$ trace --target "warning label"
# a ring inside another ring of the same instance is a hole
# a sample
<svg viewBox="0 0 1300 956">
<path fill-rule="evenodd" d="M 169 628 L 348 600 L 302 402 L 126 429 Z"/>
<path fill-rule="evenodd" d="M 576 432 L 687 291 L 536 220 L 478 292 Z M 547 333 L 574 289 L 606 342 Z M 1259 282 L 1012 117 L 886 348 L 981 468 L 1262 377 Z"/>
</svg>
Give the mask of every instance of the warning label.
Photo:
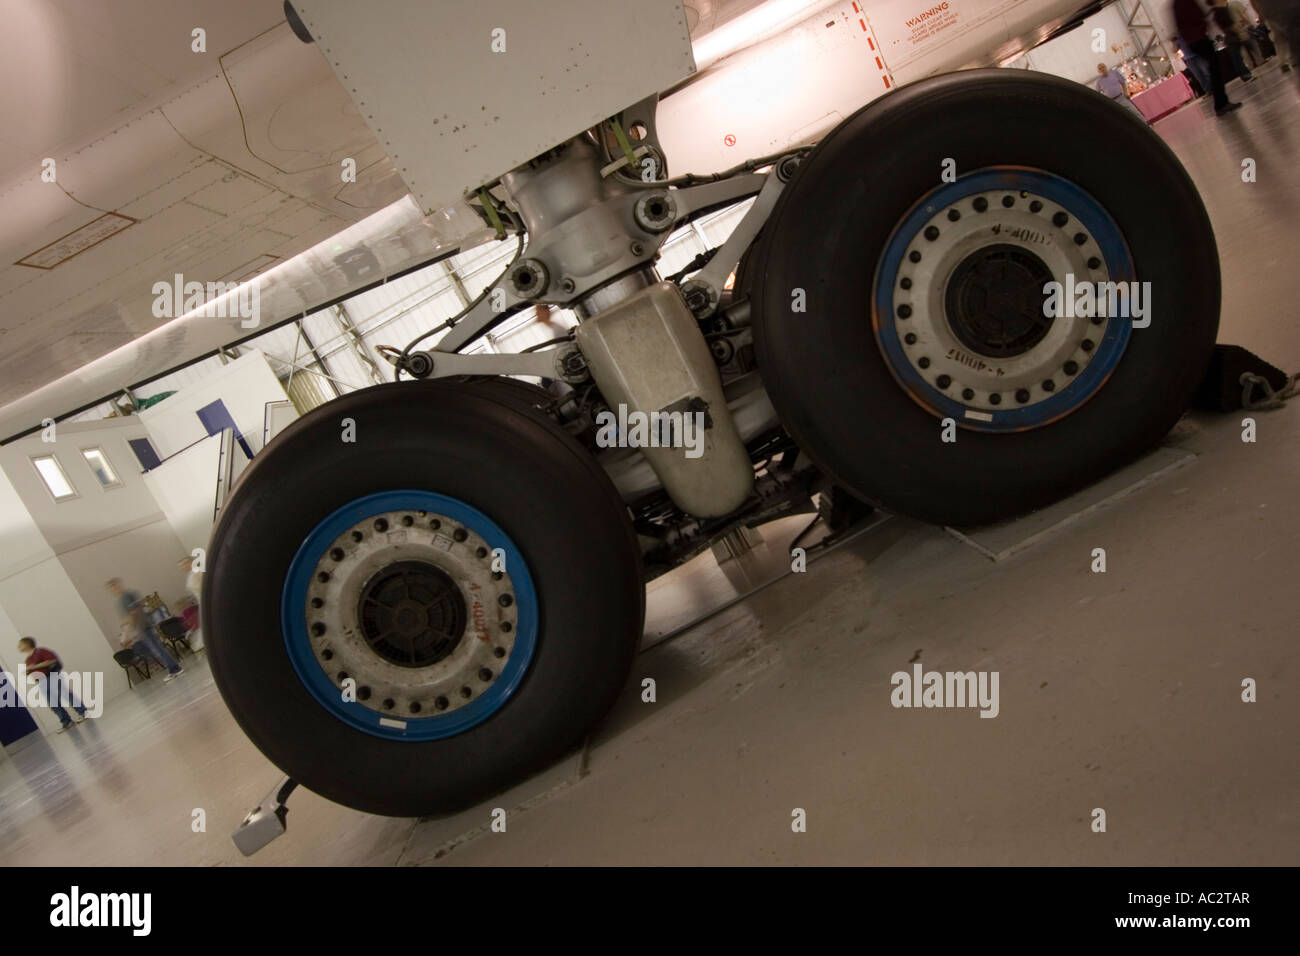
<svg viewBox="0 0 1300 956">
<path fill-rule="evenodd" d="M 953 26 L 958 22 L 958 12 L 950 7 L 949 2 L 942 2 L 920 12 L 915 16 L 905 20 L 904 25 L 909 32 L 908 38 L 914 46 L 936 35 L 946 28 Z"/>
</svg>

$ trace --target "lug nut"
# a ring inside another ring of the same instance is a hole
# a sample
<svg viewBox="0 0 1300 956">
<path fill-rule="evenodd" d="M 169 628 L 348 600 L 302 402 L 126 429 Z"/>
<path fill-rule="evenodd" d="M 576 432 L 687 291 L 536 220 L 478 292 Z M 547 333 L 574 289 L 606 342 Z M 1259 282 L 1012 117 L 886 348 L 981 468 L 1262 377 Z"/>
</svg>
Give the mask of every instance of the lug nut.
<svg viewBox="0 0 1300 956">
<path fill-rule="evenodd" d="M 980 196 L 973 201 L 973 207 L 976 212 L 982 213 L 988 210 L 988 202 L 987 198 Z"/>
<path fill-rule="evenodd" d="M 947 217 L 951 222 L 956 222 L 961 218 L 961 214 L 959 210 L 954 208 L 948 210 Z"/>
<path fill-rule="evenodd" d="M 897 314 L 900 319 L 908 319 L 912 314 L 912 309 L 910 305 L 903 304 L 898 307 Z"/>
<path fill-rule="evenodd" d="M 501 594 L 498 599 L 498 604 L 502 607 L 510 607 L 513 603 L 513 597 L 509 594 Z"/>
<path fill-rule="evenodd" d="M 512 630 L 513 626 L 510 621 L 503 621 L 500 625 L 500 630 L 504 633 L 508 633 Z"/>
<path fill-rule="evenodd" d="M 330 556 L 335 562 L 343 560 L 345 553 L 341 548 L 336 547 L 330 550 Z"/>
<path fill-rule="evenodd" d="M 900 282 L 900 287 L 905 290 L 911 289 L 913 284 L 911 278 L 907 277 L 903 277 Z"/>
<path fill-rule="evenodd" d="M 437 710 L 446 710 L 449 705 L 448 699 L 444 696 L 440 696 L 435 699 L 435 706 Z"/>
<path fill-rule="evenodd" d="M 1002 205 L 1006 208 L 1010 208 L 1014 206 L 1015 200 L 1013 196 L 1007 195 L 1002 198 Z"/>
<path fill-rule="evenodd" d="M 453 538 L 458 542 L 462 542 L 466 540 L 468 536 L 468 532 L 463 528 L 456 528 L 453 532 Z"/>
<path fill-rule="evenodd" d="M 1071 360 L 1064 363 L 1063 368 L 1064 373 L 1071 376 L 1077 373 L 1078 369 L 1077 363 Z"/>
<path fill-rule="evenodd" d="M 1064 211 L 1059 211 L 1052 216 L 1053 225 L 1059 228 L 1064 227 L 1069 221 L 1069 217 Z"/>
<path fill-rule="evenodd" d="M 478 674 L 480 680 L 484 682 L 488 682 L 492 680 L 493 676 L 493 672 L 485 667 L 479 669 Z"/>
<path fill-rule="evenodd" d="M 970 401 L 975 397 L 975 392 L 971 389 L 967 388 L 962 390 L 962 396 L 963 400 Z"/>
<path fill-rule="evenodd" d="M 1042 201 L 1035 200 L 1031 202 L 1029 207 L 1031 212 L 1036 213 L 1040 212 L 1043 207 Z"/>
<path fill-rule="evenodd" d="M 989 397 L 989 403 L 996 406 L 1000 404 L 1002 399 L 1001 395 L 998 393 L 992 393 Z"/>
<path fill-rule="evenodd" d="M 937 227 L 932 225 L 925 228 L 924 235 L 927 240 L 931 241 L 938 240 L 940 233 Z"/>
<path fill-rule="evenodd" d="M 1076 245 L 1084 245 L 1087 241 L 1087 235 L 1081 232 L 1075 234 L 1073 238 Z"/>
<path fill-rule="evenodd" d="M 1049 392 L 1053 392 L 1055 388 L 1055 384 L 1053 380 L 1049 379 L 1042 382 L 1042 387 L 1044 391 Z"/>
<path fill-rule="evenodd" d="M 1089 258 L 1087 262 L 1087 267 L 1091 270 L 1097 270 L 1101 265 L 1101 260 L 1097 257 L 1094 256 Z"/>
<path fill-rule="evenodd" d="M 909 253 L 909 260 L 914 263 L 919 263 L 922 258 L 921 252 L 914 250 Z"/>
<path fill-rule="evenodd" d="M 381 533 L 386 532 L 389 526 L 388 521 L 383 518 L 379 518 L 374 523 L 374 527 L 376 531 Z"/>
<path fill-rule="evenodd" d="M 930 360 L 926 357 L 922 357 L 918 359 L 918 366 L 923 369 L 930 367 Z"/>
<path fill-rule="evenodd" d="M 936 384 L 941 390 L 947 389 L 951 384 L 951 377 L 945 374 L 937 377 Z"/>
<path fill-rule="evenodd" d="M 321 622 L 315 622 L 312 626 L 312 634 L 318 637 L 325 634 L 327 629 L 325 624 Z"/>
<path fill-rule="evenodd" d="M 1080 344 L 1082 349 L 1086 352 L 1092 351 L 1096 344 L 1090 339 L 1084 339 Z"/>
<path fill-rule="evenodd" d="M 1024 404 L 1030 401 L 1031 396 L 1029 390 L 1021 388 L 1015 392 L 1015 398 L 1019 403 Z"/>
</svg>

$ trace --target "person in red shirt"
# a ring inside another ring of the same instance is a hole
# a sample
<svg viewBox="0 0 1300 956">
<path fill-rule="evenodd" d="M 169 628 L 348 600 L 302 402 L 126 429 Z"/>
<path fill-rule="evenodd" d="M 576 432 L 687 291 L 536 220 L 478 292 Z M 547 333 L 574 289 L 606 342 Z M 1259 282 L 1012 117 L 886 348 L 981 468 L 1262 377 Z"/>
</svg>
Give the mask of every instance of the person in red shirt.
<svg viewBox="0 0 1300 956">
<path fill-rule="evenodd" d="M 18 649 L 27 655 L 25 664 L 28 674 L 35 675 L 42 694 L 61 723 L 58 733 L 64 732 L 75 721 L 61 704 L 69 704 L 77 715 L 75 722 L 79 723 L 86 719 L 85 708 L 63 680 L 50 681 L 50 676 L 62 673 L 62 662 L 52 650 L 38 647 L 35 640 L 30 637 L 23 637 L 18 644 Z"/>
</svg>

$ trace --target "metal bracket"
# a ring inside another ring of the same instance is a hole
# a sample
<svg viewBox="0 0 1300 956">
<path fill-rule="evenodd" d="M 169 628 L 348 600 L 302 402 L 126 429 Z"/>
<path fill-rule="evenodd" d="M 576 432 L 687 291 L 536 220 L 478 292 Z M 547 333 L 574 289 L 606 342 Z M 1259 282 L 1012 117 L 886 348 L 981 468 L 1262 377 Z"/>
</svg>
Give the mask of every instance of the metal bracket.
<svg viewBox="0 0 1300 956">
<path fill-rule="evenodd" d="M 721 275 L 723 283 L 761 226 L 782 184 L 772 174 L 743 174 L 715 182 L 666 190 L 652 182 L 606 201 L 624 208 L 619 215 L 636 237 L 623 257 L 601 270 L 577 280 L 567 275 L 559 263 L 549 262 L 548 249 L 564 239 L 569 231 L 582 228 L 582 218 L 588 214 L 599 218 L 603 205 L 592 207 L 540 241 L 527 245 L 527 258 L 548 264 L 549 287 L 544 293 L 526 298 L 517 293 L 510 275 L 503 276 L 471 311 L 467 312 L 437 344 L 435 354 L 457 353 L 513 313 L 539 301 L 566 307 L 617 276 L 653 260 L 671 230 L 648 231 L 635 225 L 635 205 L 648 190 L 664 191 L 671 198 L 675 216 L 671 226 L 679 226 L 708 211 L 757 195 L 761 198 L 742 221 L 733 235 L 722 248 L 714 261 L 734 252 L 734 260 Z M 770 202 L 764 203 L 764 191 L 771 193 Z M 741 242 L 742 229 L 747 233 Z"/>
<path fill-rule="evenodd" d="M 289 777 L 285 775 L 270 793 L 246 816 L 232 836 L 233 841 L 244 856 L 250 856 L 286 832 L 287 799 L 298 784 Z"/>
<path fill-rule="evenodd" d="M 469 354 L 447 353 L 439 350 L 412 353 L 409 360 L 418 364 L 428 362 L 430 371 L 419 378 L 441 378 L 465 375 L 522 375 L 561 380 L 572 383 L 584 381 L 588 376 L 586 363 L 576 346 L 562 346 L 553 349 L 518 353 L 483 353 Z"/>
<path fill-rule="evenodd" d="M 709 263 L 682 287 L 685 299 L 697 319 L 706 318 L 716 311 L 728 276 L 737 268 L 741 259 L 770 215 L 785 184 L 778 175 L 767 174 L 757 199 Z"/>
</svg>

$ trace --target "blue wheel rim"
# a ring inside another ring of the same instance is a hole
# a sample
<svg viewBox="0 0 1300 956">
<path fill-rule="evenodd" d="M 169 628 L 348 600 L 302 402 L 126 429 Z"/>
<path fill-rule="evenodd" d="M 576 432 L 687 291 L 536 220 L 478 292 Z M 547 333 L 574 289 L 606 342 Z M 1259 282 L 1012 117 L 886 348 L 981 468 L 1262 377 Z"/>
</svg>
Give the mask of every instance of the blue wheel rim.
<svg viewBox="0 0 1300 956">
<path fill-rule="evenodd" d="M 285 579 L 281 599 L 281 622 L 285 646 L 296 675 L 314 700 L 334 716 L 357 730 L 388 740 L 421 741 L 441 739 L 460 734 L 484 722 L 504 707 L 522 682 L 538 646 L 539 612 L 537 594 L 526 562 L 511 538 L 486 515 L 459 499 L 425 491 L 407 489 L 375 493 L 352 500 L 320 521 L 296 551 Z M 317 660 L 311 645 L 305 608 L 310 580 L 329 544 L 350 528 L 377 515 L 402 510 L 433 513 L 455 520 L 504 552 L 517 607 L 513 649 L 499 675 L 475 700 L 451 712 L 426 716 L 388 716 L 360 702 L 344 700 L 341 691 Z"/>
<path fill-rule="evenodd" d="M 1045 171 L 1020 167 L 999 167 L 971 172 L 933 190 L 916 203 L 895 229 L 887 243 L 875 275 L 875 293 L 872 303 L 872 321 L 879 347 L 894 378 L 914 400 L 940 418 L 951 418 L 963 427 L 979 431 L 1000 432 L 1022 431 L 1045 425 L 1075 411 L 1097 393 L 1117 367 L 1133 331 L 1130 320 L 1110 321 L 1091 361 L 1077 377 L 1047 399 L 1020 408 L 979 409 L 992 420 L 973 420 L 966 416 L 971 407 L 945 394 L 909 363 L 893 316 L 905 254 L 926 223 L 942 210 L 972 195 L 995 190 L 1034 193 L 1060 205 L 1091 233 L 1112 282 L 1130 282 L 1137 278 L 1133 260 L 1119 227 L 1101 204 L 1075 183 Z"/>
</svg>

